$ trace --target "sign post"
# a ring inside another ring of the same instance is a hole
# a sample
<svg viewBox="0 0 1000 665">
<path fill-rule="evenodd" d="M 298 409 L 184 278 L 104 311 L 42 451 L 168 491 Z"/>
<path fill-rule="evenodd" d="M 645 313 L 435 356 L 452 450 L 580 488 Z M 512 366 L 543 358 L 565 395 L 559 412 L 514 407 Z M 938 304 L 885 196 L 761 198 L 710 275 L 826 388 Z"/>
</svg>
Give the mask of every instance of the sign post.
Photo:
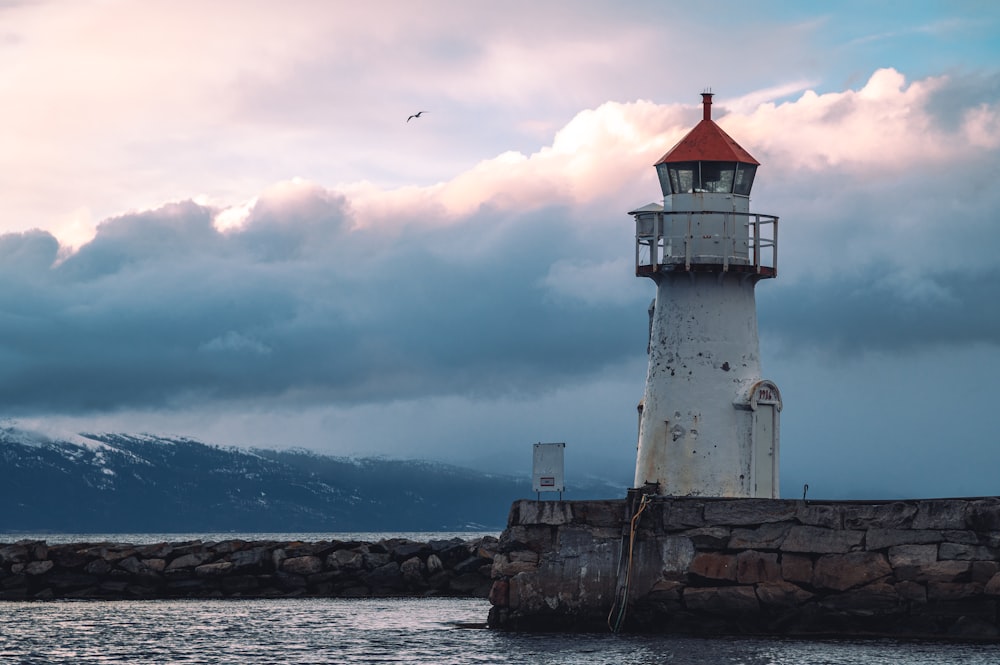
<svg viewBox="0 0 1000 665">
<path fill-rule="evenodd" d="M 536 497 L 539 501 L 541 492 L 558 492 L 560 501 L 564 490 L 564 455 L 565 443 L 535 443 L 534 447 L 533 464 L 533 489 L 536 493 Z"/>
</svg>

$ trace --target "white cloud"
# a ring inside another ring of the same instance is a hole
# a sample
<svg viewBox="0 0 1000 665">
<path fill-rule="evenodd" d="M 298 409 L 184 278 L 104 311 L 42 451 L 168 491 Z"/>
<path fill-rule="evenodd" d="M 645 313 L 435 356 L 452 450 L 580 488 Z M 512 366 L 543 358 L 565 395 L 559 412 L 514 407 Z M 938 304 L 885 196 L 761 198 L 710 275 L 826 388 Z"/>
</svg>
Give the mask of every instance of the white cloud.
<svg viewBox="0 0 1000 665">
<path fill-rule="evenodd" d="M 725 125 L 761 152 L 767 151 L 775 162 L 788 169 L 805 168 L 816 171 L 842 166 L 859 170 L 870 177 L 872 169 L 904 169 L 916 164 L 934 163 L 955 159 L 962 155 L 964 141 L 958 140 L 950 131 L 936 125 L 927 108 L 929 101 L 947 83 L 944 77 L 928 79 L 907 84 L 903 75 L 891 68 L 876 71 L 861 90 L 821 94 L 808 90 L 799 99 L 778 105 L 764 104 L 750 114 L 727 116 Z"/>
</svg>

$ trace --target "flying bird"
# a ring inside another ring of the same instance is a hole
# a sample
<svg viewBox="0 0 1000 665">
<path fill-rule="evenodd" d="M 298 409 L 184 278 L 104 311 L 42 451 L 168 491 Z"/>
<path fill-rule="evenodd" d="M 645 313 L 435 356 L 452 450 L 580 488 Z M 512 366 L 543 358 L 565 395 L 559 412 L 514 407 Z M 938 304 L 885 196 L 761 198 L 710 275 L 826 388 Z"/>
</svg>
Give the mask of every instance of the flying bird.
<svg viewBox="0 0 1000 665">
<path fill-rule="evenodd" d="M 407 118 L 407 122 L 408 122 L 414 118 L 419 118 L 424 112 L 425 111 L 420 111 L 415 114 L 411 115 Z"/>
</svg>

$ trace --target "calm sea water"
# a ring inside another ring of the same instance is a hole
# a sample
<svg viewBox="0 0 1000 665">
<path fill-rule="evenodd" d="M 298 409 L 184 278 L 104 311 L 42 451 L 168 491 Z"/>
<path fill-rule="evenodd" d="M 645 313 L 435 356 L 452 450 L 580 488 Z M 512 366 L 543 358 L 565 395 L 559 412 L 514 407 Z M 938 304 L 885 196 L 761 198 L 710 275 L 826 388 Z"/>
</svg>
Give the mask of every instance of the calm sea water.
<svg viewBox="0 0 1000 665">
<path fill-rule="evenodd" d="M 423 599 L 308 599 L 0 602 L 0 664 L 31 665 L 53 663 L 231 663 L 235 664 L 392 663 L 473 664 L 480 663 L 605 665 L 997 665 L 1000 661 L 1000 646 L 952 643 L 817 641 L 749 639 L 711 639 L 605 634 L 509 634 L 483 628 L 490 605 L 484 600 L 431 598 Z M 129 534 L 38 536 L 51 542 L 107 541 L 132 543 L 191 540 L 221 540 L 238 537 L 250 540 L 346 540 L 348 535 L 371 541 L 405 534 Z M 477 536 L 482 534 L 406 534 L 419 540 Z M 0 535 L 0 543 L 24 538 Z"/>
<path fill-rule="evenodd" d="M 394 663 L 616 664 L 729 665 L 995 665 L 1000 659 L 1000 647 L 962 644 L 878 642 L 822 642 L 745 639 L 703 639 L 601 634 L 565 635 L 507 634 L 467 625 L 484 621 L 489 606 L 485 601 L 462 599 L 272 599 L 268 600 L 160 601 L 65 601 L 0 603 L 0 662 L 12 665 L 54 663 L 231 663 L 235 664 Z"/>
</svg>

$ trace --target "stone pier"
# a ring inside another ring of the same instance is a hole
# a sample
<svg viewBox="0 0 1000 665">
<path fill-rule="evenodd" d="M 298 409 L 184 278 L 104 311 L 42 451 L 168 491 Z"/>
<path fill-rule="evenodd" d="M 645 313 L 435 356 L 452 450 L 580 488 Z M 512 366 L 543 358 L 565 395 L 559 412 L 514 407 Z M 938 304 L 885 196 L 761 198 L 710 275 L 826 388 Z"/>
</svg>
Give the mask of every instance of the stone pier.
<svg viewBox="0 0 1000 665">
<path fill-rule="evenodd" d="M 645 498 L 634 492 L 625 500 L 591 501 L 519 501 L 514 503 L 494 561 L 489 624 L 495 628 L 513 630 L 618 630 L 704 635 L 739 634 L 794 636 L 887 636 L 1000 641 L 1000 498 L 843 502 L 753 499 Z"/>
<path fill-rule="evenodd" d="M 291 542 L 229 540 L 218 542 L 193 541 L 142 545 L 104 542 L 48 545 L 45 541 L 27 540 L 0 545 L 0 600 L 214 598 L 426 596 L 486 597 L 490 587 L 490 573 L 498 539 L 486 536 L 469 542 L 461 539 L 419 542 L 396 538 L 374 542 L 346 541 Z"/>
</svg>

